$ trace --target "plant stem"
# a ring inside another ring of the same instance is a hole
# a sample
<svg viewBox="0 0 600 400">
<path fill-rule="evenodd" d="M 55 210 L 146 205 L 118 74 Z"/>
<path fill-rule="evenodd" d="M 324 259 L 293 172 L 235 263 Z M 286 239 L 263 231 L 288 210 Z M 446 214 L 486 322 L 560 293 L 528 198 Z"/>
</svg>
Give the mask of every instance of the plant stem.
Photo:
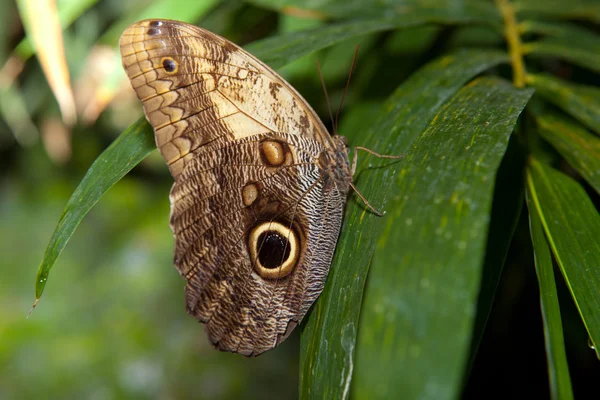
<svg viewBox="0 0 600 400">
<path fill-rule="evenodd" d="M 511 62 L 513 70 L 513 82 L 516 87 L 521 88 L 525 86 L 525 79 L 526 75 L 525 66 L 523 60 L 523 50 L 521 41 L 519 36 L 519 32 L 514 10 L 513 6 L 509 0 L 495 0 L 496 5 L 503 15 L 505 23 L 505 36 L 508 43 L 509 51 L 511 58 Z"/>
</svg>

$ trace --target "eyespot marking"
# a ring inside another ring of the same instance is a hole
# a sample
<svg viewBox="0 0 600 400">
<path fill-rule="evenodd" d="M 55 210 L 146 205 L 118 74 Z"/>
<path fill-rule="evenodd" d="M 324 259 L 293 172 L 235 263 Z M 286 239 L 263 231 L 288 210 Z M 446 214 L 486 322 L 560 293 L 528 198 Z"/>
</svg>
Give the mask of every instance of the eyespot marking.
<svg viewBox="0 0 600 400">
<path fill-rule="evenodd" d="M 266 140 L 260 143 L 260 152 L 264 163 L 270 166 L 279 166 L 283 164 L 286 159 L 286 152 L 283 144 L 277 141 L 271 140 Z"/>
<path fill-rule="evenodd" d="M 290 250 L 289 241 L 277 231 L 266 231 L 261 233 L 258 239 L 258 262 L 265 268 L 270 269 L 279 268 L 282 264 L 282 260 L 287 260 L 290 255 Z"/>
<path fill-rule="evenodd" d="M 264 279 L 280 279 L 289 275 L 294 269 L 299 259 L 300 239 L 296 232 L 280 222 L 273 221 L 271 222 L 262 222 L 253 228 L 248 238 L 248 244 L 251 261 L 256 272 Z"/>
<path fill-rule="evenodd" d="M 171 73 L 176 73 L 178 68 L 177 67 L 177 63 L 171 58 L 162 58 L 161 63 L 166 72 Z"/>
<path fill-rule="evenodd" d="M 242 199 L 243 203 L 245 206 L 249 206 L 253 204 L 255 202 L 259 195 L 259 188 L 257 184 L 253 183 L 250 183 L 243 187 L 242 192 Z"/>
</svg>

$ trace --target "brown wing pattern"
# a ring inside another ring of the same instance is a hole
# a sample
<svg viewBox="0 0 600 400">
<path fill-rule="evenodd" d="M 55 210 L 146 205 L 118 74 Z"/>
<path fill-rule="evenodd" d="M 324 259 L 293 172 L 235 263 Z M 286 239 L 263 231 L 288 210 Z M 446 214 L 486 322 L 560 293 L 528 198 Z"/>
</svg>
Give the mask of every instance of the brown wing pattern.
<svg viewBox="0 0 600 400">
<path fill-rule="evenodd" d="M 176 178 L 199 147 L 217 141 L 228 141 L 269 132 L 273 134 L 280 132 L 303 135 L 330 147 L 331 139 L 318 117 L 297 92 L 266 65 L 232 43 L 212 33 L 197 27 L 179 22 L 164 20 L 145 20 L 130 26 L 122 35 L 120 42 L 123 65 L 139 98 L 143 102 L 146 115 L 156 131 L 157 146 L 169 164 L 172 174 Z"/>
<path fill-rule="evenodd" d="M 186 308 L 204 324 L 211 341 L 218 349 L 249 355 L 257 355 L 275 346 L 287 337 L 322 291 L 338 236 L 348 186 L 332 178 L 330 168 L 323 168 L 323 154 L 335 153 L 333 142 L 315 113 L 294 89 L 269 68 L 237 46 L 205 30 L 175 21 L 147 20 L 133 25 L 125 31 L 120 42 L 124 67 L 155 131 L 157 145 L 176 180 L 171 192 L 171 225 L 175 239 L 175 265 L 186 280 Z M 347 167 L 347 155 L 343 152 L 342 163 Z"/>
<path fill-rule="evenodd" d="M 340 192 L 329 191 L 328 198 L 324 197 L 326 183 L 317 167 L 309 162 L 310 156 L 299 151 L 298 161 L 272 171 L 253 167 L 252 161 L 256 161 L 258 149 L 257 142 L 247 141 L 238 144 L 239 153 L 231 160 L 226 153 L 215 149 L 210 156 L 218 158 L 223 166 L 242 161 L 236 174 L 226 178 L 220 166 L 211 170 L 212 178 L 218 181 L 222 189 L 206 199 L 198 196 L 188 202 L 174 201 L 171 222 L 176 235 L 176 263 L 181 273 L 188 281 L 186 288 L 186 303 L 188 311 L 205 324 L 211 341 L 220 349 L 238 352 L 247 355 L 257 355 L 275 346 L 286 335 L 290 323 L 294 326 L 300 321 L 322 289 L 329 267 L 335 244 L 331 237 L 337 237 L 344 198 Z M 249 249 L 249 233 L 255 226 L 280 222 L 297 236 L 301 245 L 301 252 L 293 272 L 285 277 L 265 280 L 254 268 Z M 257 185 L 260 192 L 255 202 L 247 206 L 242 199 L 246 182 Z M 183 175 L 187 175 L 197 168 L 203 170 L 207 158 L 197 157 Z M 186 183 L 175 182 L 172 192 L 172 199 L 187 190 Z M 201 187 L 197 192 L 204 193 Z"/>
</svg>

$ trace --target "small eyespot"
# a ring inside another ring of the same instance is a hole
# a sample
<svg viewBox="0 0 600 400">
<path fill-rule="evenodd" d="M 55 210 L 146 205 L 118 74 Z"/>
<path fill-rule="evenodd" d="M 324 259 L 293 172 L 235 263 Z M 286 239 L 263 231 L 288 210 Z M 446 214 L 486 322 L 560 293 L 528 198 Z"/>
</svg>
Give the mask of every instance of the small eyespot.
<svg viewBox="0 0 600 400">
<path fill-rule="evenodd" d="M 270 140 L 264 140 L 260 145 L 260 152 L 264 163 L 270 166 L 279 166 L 283 164 L 285 160 L 285 151 L 284 147 L 281 142 Z"/>
<path fill-rule="evenodd" d="M 152 21 L 148 24 L 152 27 L 158 27 L 163 25 L 162 21 Z"/>
<path fill-rule="evenodd" d="M 242 192 L 242 199 L 243 203 L 245 206 L 249 206 L 253 204 L 255 202 L 259 195 L 259 188 L 257 184 L 253 183 L 250 183 L 243 187 Z"/>
<path fill-rule="evenodd" d="M 173 73 L 177 71 L 177 65 L 175 61 L 173 59 L 169 58 L 164 58 L 162 61 L 163 68 L 164 68 L 166 72 L 171 73 Z"/>
<path fill-rule="evenodd" d="M 154 28 L 149 28 L 147 32 L 148 35 L 153 36 L 161 33 L 160 29 Z"/>
</svg>

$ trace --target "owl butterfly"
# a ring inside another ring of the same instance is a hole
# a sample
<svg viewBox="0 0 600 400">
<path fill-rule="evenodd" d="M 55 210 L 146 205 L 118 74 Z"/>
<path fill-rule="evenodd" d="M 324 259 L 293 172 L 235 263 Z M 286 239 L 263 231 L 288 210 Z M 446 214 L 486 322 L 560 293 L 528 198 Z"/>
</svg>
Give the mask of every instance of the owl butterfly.
<svg viewBox="0 0 600 400">
<path fill-rule="evenodd" d="M 210 340 L 219 349 L 254 357 L 282 343 L 299 323 L 323 289 L 341 227 L 344 205 L 353 180 L 345 137 L 329 134 L 317 115 L 299 93 L 269 67 L 236 45 L 206 30 L 181 22 L 166 20 L 145 20 L 132 25 L 121 35 L 120 44 L 123 66 L 143 106 L 146 117 L 154 128 L 156 144 L 167 163 L 175 181 L 170 193 L 171 209 L 170 223 L 175 239 L 175 266 L 186 280 L 185 297 L 187 311 L 204 324 Z"/>
</svg>

